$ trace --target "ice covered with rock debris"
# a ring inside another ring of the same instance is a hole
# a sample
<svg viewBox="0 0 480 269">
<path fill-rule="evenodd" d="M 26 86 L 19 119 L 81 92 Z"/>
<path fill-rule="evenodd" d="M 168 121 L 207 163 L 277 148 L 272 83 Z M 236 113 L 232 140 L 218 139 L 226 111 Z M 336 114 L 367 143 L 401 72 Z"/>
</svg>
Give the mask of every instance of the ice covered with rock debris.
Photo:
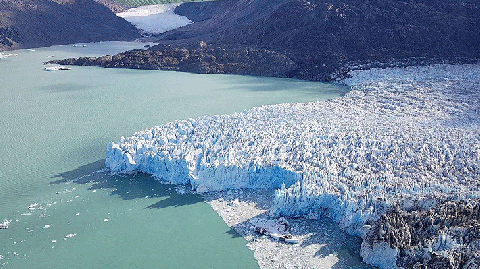
<svg viewBox="0 0 480 269">
<path fill-rule="evenodd" d="M 351 72 L 352 78 L 344 81 L 352 90 L 345 96 L 334 100 L 294 104 L 282 104 L 255 108 L 231 115 L 211 116 L 173 122 L 137 133 L 129 138 L 121 138 L 120 143 L 111 143 L 107 149 L 106 165 L 113 173 L 126 173 L 145 172 L 170 183 L 189 184 L 198 192 L 244 188 L 278 188 L 272 211 L 273 215 L 315 217 L 325 215 L 336 221 L 349 232 L 362 236 L 369 230 L 369 224 L 394 205 L 405 209 L 419 205 L 427 208 L 435 203 L 436 199 L 449 197 L 465 199 L 479 197 L 480 155 L 480 65 L 436 65 L 427 67 L 413 67 Z"/>
</svg>

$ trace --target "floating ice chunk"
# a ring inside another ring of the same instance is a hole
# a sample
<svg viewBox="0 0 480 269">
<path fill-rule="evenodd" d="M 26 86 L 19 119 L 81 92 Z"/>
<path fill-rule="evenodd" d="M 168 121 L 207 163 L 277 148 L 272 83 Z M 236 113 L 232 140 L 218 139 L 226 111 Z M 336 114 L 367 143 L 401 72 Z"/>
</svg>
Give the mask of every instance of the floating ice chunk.
<svg viewBox="0 0 480 269">
<path fill-rule="evenodd" d="M 3 223 L 0 223 L 0 229 L 7 229 L 9 228 L 9 224 L 10 224 L 12 220 L 10 220 L 4 219 Z"/>
<path fill-rule="evenodd" d="M 74 233 L 70 233 L 70 234 L 65 235 L 65 238 L 71 238 L 76 236 L 78 234 Z"/>
<path fill-rule="evenodd" d="M 49 224 L 45 225 L 44 224 L 43 229 L 47 229 L 51 227 L 51 225 L 47 225 Z"/>
</svg>

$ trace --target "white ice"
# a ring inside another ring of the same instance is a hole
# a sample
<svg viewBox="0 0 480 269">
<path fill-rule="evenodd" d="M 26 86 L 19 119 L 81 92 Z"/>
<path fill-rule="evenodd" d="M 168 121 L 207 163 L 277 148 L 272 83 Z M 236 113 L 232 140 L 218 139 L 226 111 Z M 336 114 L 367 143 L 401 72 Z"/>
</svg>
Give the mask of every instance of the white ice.
<svg viewBox="0 0 480 269">
<path fill-rule="evenodd" d="M 187 17 L 178 15 L 174 13 L 174 9 L 181 4 L 177 3 L 171 4 L 163 4 L 144 6 L 133 8 L 121 13 L 117 13 L 117 16 L 121 17 L 128 21 L 147 34 L 158 34 L 184 26 L 193 23 Z"/>
</svg>

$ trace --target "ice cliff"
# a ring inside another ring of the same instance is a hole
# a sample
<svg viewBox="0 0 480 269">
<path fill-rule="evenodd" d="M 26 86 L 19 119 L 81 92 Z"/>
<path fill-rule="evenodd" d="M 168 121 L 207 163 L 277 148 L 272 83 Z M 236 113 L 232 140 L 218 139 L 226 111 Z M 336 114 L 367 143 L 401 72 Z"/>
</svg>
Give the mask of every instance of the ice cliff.
<svg viewBox="0 0 480 269">
<path fill-rule="evenodd" d="M 231 115 L 211 116 L 173 122 L 144 131 L 109 145 L 107 149 L 106 165 L 114 173 L 128 173 L 145 172 L 167 182 L 178 184 L 191 184 L 192 188 L 199 192 L 244 188 L 277 188 L 276 197 L 271 211 L 272 215 L 315 218 L 326 214 L 348 231 L 365 239 L 362 248 L 362 255 L 367 262 L 383 268 L 401 268 L 399 260 L 405 249 L 377 234 L 382 230 L 375 225 L 389 212 L 422 210 L 427 211 L 444 201 L 470 201 L 479 197 L 480 155 L 480 65 L 437 65 L 425 67 L 414 67 L 350 72 L 351 78 L 344 81 L 352 90 L 345 96 L 334 100 L 294 104 L 282 104 L 255 108 Z M 420 252 L 446 255 L 463 243 L 445 235 L 449 229 L 436 232 Z M 449 240 L 454 242 L 435 249 L 435 245 Z"/>
</svg>

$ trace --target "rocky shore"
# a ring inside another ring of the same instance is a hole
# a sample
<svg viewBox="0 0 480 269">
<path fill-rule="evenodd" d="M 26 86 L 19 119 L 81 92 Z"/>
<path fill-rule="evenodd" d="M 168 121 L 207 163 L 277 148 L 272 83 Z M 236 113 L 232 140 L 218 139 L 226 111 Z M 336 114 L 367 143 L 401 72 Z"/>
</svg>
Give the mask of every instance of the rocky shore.
<svg viewBox="0 0 480 269">
<path fill-rule="evenodd" d="M 210 46 L 205 43 L 200 43 L 197 47 L 190 46 L 186 47 L 160 47 L 156 46 L 155 49 L 127 51 L 113 56 L 109 55 L 97 58 L 93 57 L 86 57 L 52 61 L 52 63 L 67 65 L 90 66 L 99 66 L 109 68 L 155 69 L 171 71 L 180 71 L 207 74 L 233 74 L 280 77 L 290 77 L 288 72 L 297 67 L 295 63 L 285 55 L 274 51 L 270 51 L 266 49 L 246 49 L 234 48 L 226 49 Z"/>
</svg>

